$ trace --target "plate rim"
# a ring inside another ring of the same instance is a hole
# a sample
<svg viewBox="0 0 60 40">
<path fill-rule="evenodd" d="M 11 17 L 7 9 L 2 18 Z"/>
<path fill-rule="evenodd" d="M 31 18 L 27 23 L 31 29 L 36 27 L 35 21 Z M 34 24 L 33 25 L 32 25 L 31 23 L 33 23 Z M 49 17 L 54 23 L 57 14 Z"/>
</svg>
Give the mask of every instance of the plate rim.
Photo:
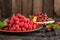
<svg viewBox="0 0 60 40">
<path fill-rule="evenodd" d="M 40 24 L 45 24 L 54 23 L 55 21 L 54 19 L 53 21 L 49 21 L 41 22 L 34 22 Z"/>
<path fill-rule="evenodd" d="M 31 32 L 35 31 L 40 30 L 44 27 L 42 26 L 33 30 L 21 31 L 12 31 L 4 30 L 0 29 L 0 32 L 4 32 L 15 33 L 22 33 L 27 32 Z"/>
</svg>

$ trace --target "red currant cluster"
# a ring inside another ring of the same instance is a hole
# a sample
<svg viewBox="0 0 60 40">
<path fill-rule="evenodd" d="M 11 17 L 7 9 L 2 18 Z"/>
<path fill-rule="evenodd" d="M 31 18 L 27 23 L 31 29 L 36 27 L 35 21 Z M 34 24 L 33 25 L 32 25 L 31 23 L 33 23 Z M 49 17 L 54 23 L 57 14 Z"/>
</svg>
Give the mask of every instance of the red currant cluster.
<svg viewBox="0 0 60 40">
<path fill-rule="evenodd" d="M 46 13 L 38 12 L 35 14 L 37 17 L 37 22 L 45 22 L 48 18 L 47 14 Z"/>
</svg>

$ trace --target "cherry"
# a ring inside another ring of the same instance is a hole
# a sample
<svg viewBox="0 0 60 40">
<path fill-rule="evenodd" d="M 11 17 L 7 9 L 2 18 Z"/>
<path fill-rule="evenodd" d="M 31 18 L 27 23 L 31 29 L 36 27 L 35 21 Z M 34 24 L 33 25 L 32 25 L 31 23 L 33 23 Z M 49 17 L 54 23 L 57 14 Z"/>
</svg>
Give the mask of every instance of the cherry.
<svg viewBox="0 0 60 40">
<path fill-rule="evenodd" d="M 55 29 L 55 27 L 52 27 L 51 30 L 54 31 Z"/>
<path fill-rule="evenodd" d="M 60 25 L 60 22 L 54 22 L 59 25 Z"/>
<path fill-rule="evenodd" d="M 50 28 L 46 28 L 46 31 L 49 32 L 50 32 L 51 29 Z"/>
</svg>

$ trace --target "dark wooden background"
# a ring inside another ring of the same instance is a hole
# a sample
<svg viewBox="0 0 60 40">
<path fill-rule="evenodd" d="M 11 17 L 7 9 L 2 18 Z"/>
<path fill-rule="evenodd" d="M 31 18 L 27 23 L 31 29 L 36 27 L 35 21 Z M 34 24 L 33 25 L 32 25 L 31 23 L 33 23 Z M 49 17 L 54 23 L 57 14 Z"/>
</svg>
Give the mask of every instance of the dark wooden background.
<svg viewBox="0 0 60 40">
<path fill-rule="evenodd" d="M 13 13 L 16 14 L 19 12 L 26 16 L 34 14 L 38 11 L 44 12 L 48 14 L 49 17 L 54 17 L 53 9 L 55 8 L 53 8 L 54 4 L 53 0 L 0 0 L 0 17 L 3 18 L 1 17 L 6 18 L 12 16 Z"/>
</svg>

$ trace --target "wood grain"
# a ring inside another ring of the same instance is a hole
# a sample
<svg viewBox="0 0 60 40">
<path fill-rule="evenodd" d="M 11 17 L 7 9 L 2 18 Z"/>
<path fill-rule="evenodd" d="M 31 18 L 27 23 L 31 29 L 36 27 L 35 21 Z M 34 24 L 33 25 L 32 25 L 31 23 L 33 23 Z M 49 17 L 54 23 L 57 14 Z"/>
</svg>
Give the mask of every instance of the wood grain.
<svg viewBox="0 0 60 40">
<path fill-rule="evenodd" d="M 26 16 L 27 18 L 28 16 L 28 15 L 32 14 L 32 0 L 22 0 L 22 14 Z"/>
<path fill-rule="evenodd" d="M 34 15 L 37 11 L 41 11 L 42 13 L 42 0 L 33 0 L 33 13 Z"/>
<path fill-rule="evenodd" d="M 49 17 L 54 17 L 53 11 L 54 9 L 54 4 L 53 0 L 44 0 L 44 9 L 43 9 L 45 13 L 47 13 Z"/>
<path fill-rule="evenodd" d="M 60 18 L 60 0 L 54 0 L 54 7 L 55 17 Z"/>
<path fill-rule="evenodd" d="M 0 19 L 1 17 L 1 6 L 2 8 L 1 3 L 2 5 L 1 0 L 0 1 Z"/>
<path fill-rule="evenodd" d="M 2 12 L 1 16 L 5 18 L 12 16 L 11 15 L 11 11 L 12 13 L 11 8 L 11 0 L 2 0 Z"/>
</svg>

